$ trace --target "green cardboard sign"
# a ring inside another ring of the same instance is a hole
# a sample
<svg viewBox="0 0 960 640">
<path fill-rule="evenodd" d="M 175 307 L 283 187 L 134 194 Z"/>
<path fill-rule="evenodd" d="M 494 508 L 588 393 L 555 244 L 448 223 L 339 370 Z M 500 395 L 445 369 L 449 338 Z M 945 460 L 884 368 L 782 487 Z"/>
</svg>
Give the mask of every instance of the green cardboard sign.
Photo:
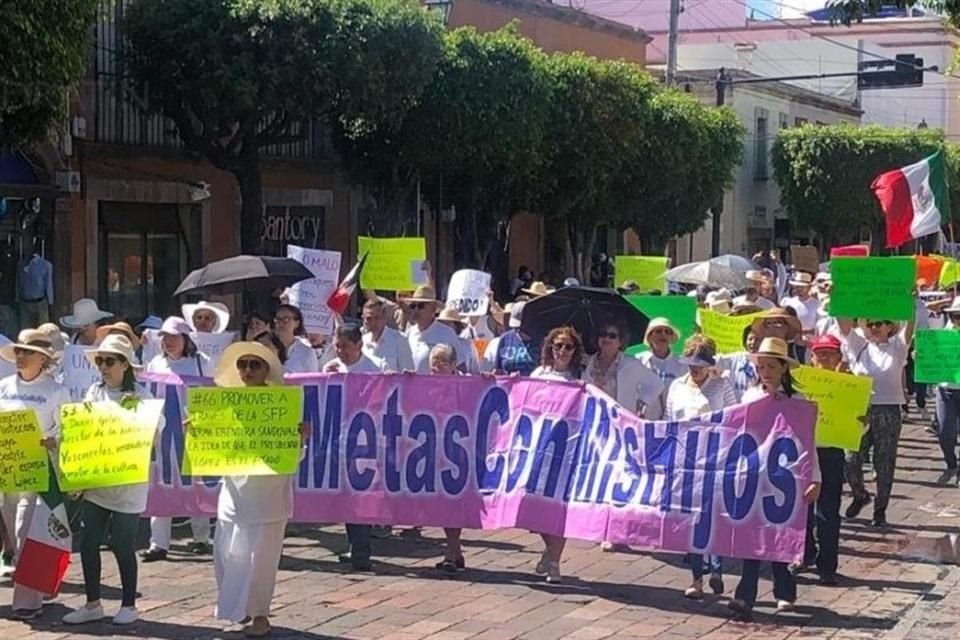
<svg viewBox="0 0 960 640">
<path fill-rule="evenodd" d="M 697 302 L 695 298 L 684 296 L 659 296 L 627 295 L 626 299 L 649 318 L 666 317 L 679 333 L 679 338 L 672 348 L 673 354 L 681 354 L 684 341 L 695 332 Z M 647 346 L 643 343 L 643 336 L 631 336 L 635 344 L 629 347 L 625 352 L 629 355 L 635 355 L 648 350 Z"/>
<path fill-rule="evenodd" d="M 833 286 L 830 302 L 830 315 L 834 317 L 900 321 L 912 321 L 916 311 L 914 297 L 916 262 L 913 257 L 839 257 L 831 259 L 831 271 Z"/>
</svg>

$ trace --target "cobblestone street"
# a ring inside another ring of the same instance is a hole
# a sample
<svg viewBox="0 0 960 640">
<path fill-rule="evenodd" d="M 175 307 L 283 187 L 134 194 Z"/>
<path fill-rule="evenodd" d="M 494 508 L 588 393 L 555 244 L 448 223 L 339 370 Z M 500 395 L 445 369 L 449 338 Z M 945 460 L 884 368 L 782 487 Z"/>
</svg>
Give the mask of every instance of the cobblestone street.
<svg viewBox="0 0 960 640">
<path fill-rule="evenodd" d="M 956 565 L 960 507 L 960 489 L 935 485 L 942 464 L 937 442 L 914 421 L 905 427 L 900 446 L 899 466 L 889 518 L 893 528 L 883 533 L 869 528 L 865 519 L 843 523 L 839 587 L 817 587 L 814 574 L 801 575 L 797 612 L 775 615 L 768 574 L 761 579 L 761 594 L 752 624 L 730 622 L 725 605 L 738 579 L 739 566 L 729 567 L 725 595 L 693 603 L 682 598 L 690 576 L 680 557 L 636 552 L 606 554 L 593 544 L 570 542 L 563 565 L 564 584 L 549 586 L 532 572 L 541 547 L 539 537 L 519 530 L 464 532 L 467 571 L 455 579 L 444 578 L 433 566 L 442 554 L 442 531 L 404 532 L 373 543 L 376 560 L 372 574 L 351 574 L 337 564 L 336 554 L 345 542 L 342 527 L 289 527 L 274 603 L 272 637 L 428 640 L 593 640 L 603 638 L 722 639 L 846 638 L 948 640 L 960 635 L 960 567 Z M 139 607 L 143 620 L 123 629 L 106 622 L 68 629 L 59 621 L 66 609 L 83 603 L 79 556 L 75 556 L 61 598 L 47 606 L 43 617 L 30 624 L 10 621 L 11 583 L 0 583 L 0 637 L 4 640 L 45 640 L 108 637 L 187 639 L 241 637 L 224 631 L 212 617 L 215 587 L 211 560 L 188 556 L 179 547 L 168 562 L 141 565 Z M 118 606 L 119 592 L 114 559 L 104 552 L 106 614 L 110 615 Z"/>
</svg>

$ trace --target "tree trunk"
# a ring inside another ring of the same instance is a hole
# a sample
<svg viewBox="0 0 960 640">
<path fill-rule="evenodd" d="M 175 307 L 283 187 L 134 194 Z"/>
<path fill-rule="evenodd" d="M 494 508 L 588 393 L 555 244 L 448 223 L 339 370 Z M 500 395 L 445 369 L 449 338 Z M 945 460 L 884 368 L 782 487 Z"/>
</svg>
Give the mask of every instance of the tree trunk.
<svg viewBox="0 0 960 640">
<path fill-rule="evenodd" d="M 564 266 L 566 272 L 564 276 L 575 276 L 583 285 L 589 285 L 592 262 L 592 248 L 595 244 L 597 224 L 589 222 L 567 223 Z"/>
<path fill-rule="evenodd" d="M 254 158 L 245 162 L 234 173 L 241 193 L 241 214 L 240 218 L 241 232 L 241 253 L 255 255 L 260 253 L 262 249 L 263 204 L 262 199 L 262 179 L 258 160 Z"/>
</svg>

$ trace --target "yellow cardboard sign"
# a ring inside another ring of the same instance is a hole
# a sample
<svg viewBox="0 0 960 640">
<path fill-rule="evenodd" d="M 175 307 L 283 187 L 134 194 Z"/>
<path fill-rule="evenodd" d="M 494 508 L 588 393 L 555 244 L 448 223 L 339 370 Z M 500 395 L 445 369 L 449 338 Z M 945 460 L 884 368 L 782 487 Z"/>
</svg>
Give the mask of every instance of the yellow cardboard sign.
<svg viewBox="0 0 960 640">
<path fill-rule="evenodd" d="M 427 284 L 427 275 L 423 270 L 423 264 L 426 259 L 426 247 L 424 238 L 376 238 L 360 236 L 358 240 L 358 255 L 368 254 L 361 275 L 360 288 L 390 291 L 411 291 L 419 285 Z"/>
<path fill-rule="evenodd" d="M 615 256 L 615 286 L 621 287 L 625 281 L 632 280 L 636 282 L 640 292 L 647 292 L 655 290 L 665 292 L 667 285 L 663 275 L 667 269 L 668 258 L 653 256 Z"/>
<path fill-rule="evenodd" d="M 711 338 L 716 342 L 718 354 L 726 354 L 739 352 L 744 350 L 743 343 L 743 333 L 746 327 L 752 324 L 754 320 L 762 314 L 758 313 L 734 316 L 721 314 L 707 309 L 699 309 L 699 321 L 703 335 Z"/>
<path fill-rule="evenodd" d="M 41 443 L 43 436 L 34 409 L 0 412 L 0 492 L 16 493 L 21 492 L 46 492 L 49 488 L 49 458 L 47 450 Z"/>
<path fill-rule="evenodd" d="M 301 442 L 299 427 L 303 413 L 303 391 L 301 386 L 276 386 L 270 387 L 214 388 L 188 388 L 188 409 L 190 420 L 185 442 L 184 473 L 188 475 L 282 475 L 295 473 L 300 460 Z"/>
<path fill-rule="evenodd" d="M 61 407 L 62 428 L 59 449 L 60 485 L 64 491 L 75 491 L 145 483 L 149 481 L 150 459 L 154 438 L 162 413 L 164 400 L 139 400 L 125 408 L 114 402 L 76 403 L 66 404 Z"/>
<path fill-rule="evenodd" d="M 955 282 L 960 282 L 960 260 L 945 259 L 940 274 L 939 285 L 944 288 L 952 286 Z"/>
<path fill-rule="evenodd" d="M 793 373 L 803 396 L 818 405 L 818 421 L 816 427 L 816 446 L 821 447 L 836 447 L 848 450 L 859 450 L 863 427 L 858 418 L 866 415 L 872 391 L 872 378 L 864 376 L 860 376 L 800 365 Z"/>
</svg>

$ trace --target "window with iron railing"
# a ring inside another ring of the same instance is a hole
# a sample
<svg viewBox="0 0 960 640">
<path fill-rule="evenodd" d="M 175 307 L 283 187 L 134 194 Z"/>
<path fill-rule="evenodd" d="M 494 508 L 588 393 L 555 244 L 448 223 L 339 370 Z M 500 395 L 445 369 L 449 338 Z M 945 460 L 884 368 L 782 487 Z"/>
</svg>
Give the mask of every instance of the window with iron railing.
<svg viewBox="0 0 960 640">
<path fill-rule="evenodd" d="M 159 114 L 151 112 L 146 97 L 137 93 L 128 79 L 123 76 L 122 63 L 125 41 L 122 25 L 125 11 L 131 0 L 101 0 L 100 18 L 94 30 L 94 54 L 92 58 L 92 72 L 93 86 L 89 88 L 89 102 L 93 110 L 92 140 L 98 142 L 146 147 L 183 148 L 183 143 L 173 121 Z M 322 122 L 310 122 L 300 126 L 294 133 L 303 133 L 300 140 L 266 147 L 261 151 L 264 157 L 291 159 L 322 159 L 331 157 L 333 153 L 328 129 Z"/>
</svg>

